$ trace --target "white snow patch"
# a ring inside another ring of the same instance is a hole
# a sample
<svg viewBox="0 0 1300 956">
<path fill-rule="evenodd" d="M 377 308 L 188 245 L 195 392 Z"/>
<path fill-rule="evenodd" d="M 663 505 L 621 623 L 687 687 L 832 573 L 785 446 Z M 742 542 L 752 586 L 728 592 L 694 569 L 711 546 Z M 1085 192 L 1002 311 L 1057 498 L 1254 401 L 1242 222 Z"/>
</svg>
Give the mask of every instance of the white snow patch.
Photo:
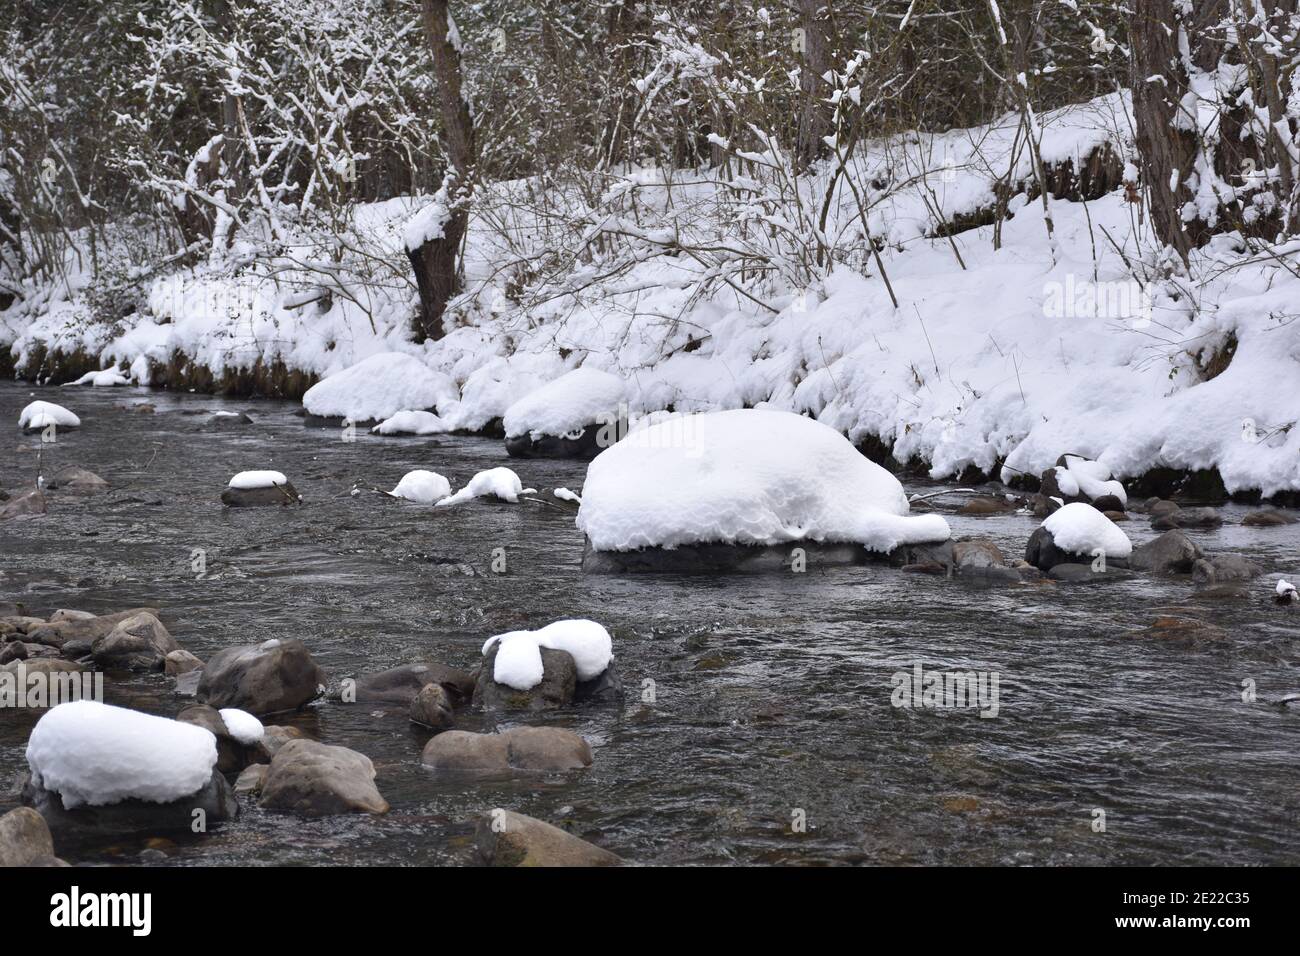
<svg viewBox="0 0 1300 956">
<path fill-rule="evenodd" d="M 450 426 L 437 415 L 431 412 L 414 410 L 401 410 L 372 428 L 370 432 L 382 435 L 393 435 L 408 434 L 417 436 L 444 433 L 451 430 Z"/>
<path fill-rule="evenodd" d="M 238 473 L 230 479 L 228 487 L 232 489 L 247 490 L 284 485 L 288 483 L 284 474 L 277 471 L 263 470 L 253 470 Z"/>
<path fill-rule="evenodd" d="M 1078 456 L 1066 455 L 1065 459 L 1066 465 L 1056 467 L 1057 480 L 1062 492 L 1069 497 L 1076 497 L 1081 494 L 1093 500 L 1106 495 L 1113 495 L 1127 506 L 1127 494 L 1123 485 L 1117 480 L 1112 480 L 1112 470 L 1102 462 L 1089 460 Z"/>
<path fill-rule="evenodd" d="M 397 352 L 383 352 L 369 357 L 317 383 L 303 395 L 303 406 L 311 414 L 324 417 L 338 417 L 354 422 L 388 419 L 403 410 L 431 408 L 457 400 L 460 393 L 450 376 L 432 369 L 413 356 Z"/>
<path fill-rule="evenodd" d="M 20 411 L 19 428 L 42 429 L 53 423 L 56 427 L 68 428 L 80 427 L 79 417 L 62 406 L 49 402 L 37 400 L 30 403 Z"/>
<path fill-rule="evenodd" d="M 424 504 L 433 504 L 451 495 L 451 485 L 445 477 L 435 472 L 424 470 L 414 470 L 407 473 L 390 492 L 393 496 Z"/>
<path fill-rule="evenodd" d="M 1044 520 L 1043 525 L 1051 534 L 1055 545 L 1063 551 L 1083 555 L 1092 555 L 1100 549 L 1107 558 L 1128 558 L 1132 550 L 1132 543 L 1125 533 L 1107 517 L 1089 504 L 1076 502 L 1063 506 Z"/>
<path fill-rule="evenodd" d="M 543 435 L 558 436 L 573 435 L 589 425 L 617 422 L 621 404 L 626 402 L 628 390 L 625 381 L 613 374 L 582 366 L 530 392 L 507 409 L 503 421 L 506 437 L 511 438 L 527 433 L 535 438 Z"/>
<path fill-rule="evenodd" d="M 67 384 L 72 385 L 89 385 L 95 387 L 110 387 L 131 385 L 131 379 L 124 375 L 115 367 L 92 372 L 88 372 L 75 381 Z"/>
<path fill-rule="evenodd" d="M 535 493 L 535 489 L 524 488 L 521 481 L 514 471 L 503 466 L 477 473 L 466 486 L 456 493 L 437 502 L 438 507 L 448 506 L 479 497 L 495 497 L 510 503 L 517 503 L 519 495 Z"/>
<path fill-rule="evenodd" d="M 811 419 L 787 412 L 750 409 L 691 415 L 684 434 L 682 419 L 671 419 L 636 431 L 595 458 L 589 467 L 576 523 L 598 551 L 620 551 L 652 546 L 669 548 L 698 543 L 772 544 L 801 540 L 857 542 L 874 551 L 888 551 L 902 544 L 948 540 L 948 525 L 940 515 L 908 516 L 909 506 L 901 485 L 889 472 L 864 457 L 836 430 Z"/>
<path fill-rule="evenodd" d="M 218 711 L 227 729 L 233 739 L 244 745 L 252 745 L 258 743 L 264 737 L 264 726 L 257 717 L 243 710 L 234 708 L 226 708 Z"/>
<path fill-rule="evenodd" d="M 208 783 L 217 760 L 216 738 L 210 731 L 194 725 L 86 700 L 59 704 L 38 721 L 29 739 L 26 756 L 35 782 L 62 796 L 65 807 L 102 806 L 130 799 L 166 803 L 194 794 Z"/>
<path fill-rule="evenodd" d="M 495 643 L 501 643 L 494 663 L 493 678 L 496 682 L 521 690 L 528 690 L 541 682 L 544 670 L 540 648 L 565 651 L 574 659 L 579 681 L 593 680 L 606 670 L 613 658 L 612 640 L 607 630 L 598 623 L 583 618 L 555 622 L 535 631 L 515 631 L 492 637 L 483 646 L 482 652 L 485 656 Z"/>
<path fill-rule="evenodd" d="M 578 494 L 566 488 L 561 488 L 553 489 L 553 494 L 555 498 L 580 504 L 582 499 Z"/>
</svg>

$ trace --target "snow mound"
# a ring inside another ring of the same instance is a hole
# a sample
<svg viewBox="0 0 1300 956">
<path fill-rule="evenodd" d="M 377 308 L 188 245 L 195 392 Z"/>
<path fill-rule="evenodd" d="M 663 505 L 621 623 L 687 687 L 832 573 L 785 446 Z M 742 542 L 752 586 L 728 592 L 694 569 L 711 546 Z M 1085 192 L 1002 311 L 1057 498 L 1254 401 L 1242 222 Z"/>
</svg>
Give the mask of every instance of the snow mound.
<svg viewBox="0 0 1300 956">
<path fill-rule="evenodd" d="M 597 551 L 622 551 L 645 547 L 673 548 L 687 544 L 716 543 L 769 545 L 798 540 L 857 542 L 874 551 L 888 551 L 902 544 L 948 540 L 949 525 L 938 515 L 911 516 L 903 488 L 895 477 L 860 454 L 848 440 L 831 427 L 793 413 L 752 409 L 708 413 L 671 419 L 635 431 L 596 457 L 589 466 L 576 523 Z"/>
<path fill-rule="evenodd" d="M 450 376 L 432 369 L 413 356 L 404 353 L 384 352 L 369 357 L 317 383 L 304 394 L 302 404 L 311 415 L 341 418 L 355 422 L 387 419 L 403 410 L 432 408 L 459 400 L 459 392 Z"/>
<path fill-rule="evenodd" d="M 67 384 L 74 385 L 89 385 L 95 387 L 110 387 L 131 385 L 131 379 L 125 376 L 114 367 L 94 372 L 88 372 L 75 381 Z"/>
<path fill-rule="evenodd" d="M 482 652 L 485 656 L 495 644 L 500 643 L 493 670 L 493 680 L 519 690 L 528 690 L 542 681 L 544 669 L 540 649 L 545 648 L 567 652 L 574 659 L 579 681 L 590 681 L 607 669 L 613 657 L 611 636 L 603 626 L 590 620 L 574 619 L 555 622 L 535 631 L 515 631 L 492 637 L 483 646 Z"/>
<path fill-rule="evenodd" d="M 42 429 L 51 424 L 61 428 L 73 428 L 81 426 L 79 417 L 64 407 L 54 403 L 38 400 L 30 403 L 21 410 L 19 418 L 19 428 Z"/>
<path fill-rule="evenodd" d="M 232 489 L 246 490 L 286 485 L 288 481 L 284 474 L 277 471 L 262 470 L 240 472 L 230 479 L 228 487 Z"/>
<path fill-rule="evenodd" d="M 586 426 L 617 421 L 621 404 L 627 400 L 627 386 L 623 380 L 607 372 L 584 367 L 566 373 L 557 379 L 530 392 L 507 409 L 503 419 L 506 437 L 513 438 L 526 433 L 535 438 L 545 435 L 562 436 L 581 432 Z"/>
<path fill-rule="evenodd" d="M 246 745 L 252 745 L 261 741 L 264 735 L 264 726 L 258 718 L 246 711 L 234 708 L 227 708 L 219 711 L 220 716 L 231 736 L 240 743 Z"/>
<path fill-rule="evenodd" d="M 44 715 L 32 731 L 25 754 L 35 783 L 62 796 L 64 806 L 70 809 L 83 805 L 102 806 L 130 799 L 166 803 L 194 794 L 208 783 L 217 760 L 216 738 L 209 730 L 190 724 L 90 701 L 64 702 Z"/>
<path fill-rule="evenodd" d="M 450 495 L 452 490 L 449 481 L 443 476 L 435 472 L 424 470 L 414 470 L 406 474 L 390 492 L 393 496 L 424 504 L 434 504 Z"/>
<path fill-rule="evenodd" d="M 1065 458 L 1065 467 L 1057 466 L 1055 470 L 1058 486 L 1065 495 L 1071 497 L 1085 496 L 1092 501 L 1104 495 L 1113 495 L 1127 506 L 1127 493 L 1121 482 L 1112 479 L 1112 470 L 1101 462 L 1068 455 Z"/>
<path fill-rule="evenodd" d="M 521 481 L 514 471 L 503 466 L 477 473 L 468 484 L 455 494 L 436 502 L 439 507 L 454 505 L 477 497 L 495 497 L 510 503 L 517 503 L 519 495 L 535 493 L 535 489 L 524 488 Z"/>
<path fill-rule="evenodd" d="M 1112 521 L 1091 505 L 1076 502 L 1063 506 L 1044 520 L 1043 525 L 1051 534 L 1055 545 L 1062 550 L 1075 554 L 1092 555 L 1099 549 L 1109 558 L 1128 558 L 1132 551 L 1132 543 L 1125 533 Z"/>
<path fill-rule="evenodd" d="M 450 426 L 439 416 L 431 412 L 407 409 L 400 411 L 371 428 L 372 433 L 383 435 L 397 435 L 401 434 L 426 435 L 444 433 L 451 430 Z"/>
</svg>

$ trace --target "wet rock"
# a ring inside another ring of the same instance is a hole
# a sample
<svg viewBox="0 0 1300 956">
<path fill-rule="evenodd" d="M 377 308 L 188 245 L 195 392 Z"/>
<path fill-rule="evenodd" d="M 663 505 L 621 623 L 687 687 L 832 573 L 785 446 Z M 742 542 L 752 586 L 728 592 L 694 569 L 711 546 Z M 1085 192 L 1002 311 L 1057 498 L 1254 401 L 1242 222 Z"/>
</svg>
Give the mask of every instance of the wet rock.
<svg viewBox="0 0 1300 956">
<path fill-rule="evenodd" d="M 326 678 L 300 639 L 268 640 L 262 644 L 227 648 L 214 655 L 204 667 L 196 691 L 197 700 L 219 709 L 236 708 L 258 715 L 294 710 L 319 696 Z"/>
<path fill-rule="evenodd" d="M 202 426 L 204 430 L 212 430 L 239 429 L 254 424 L 253 419 L 245 413 L 230 413 L 216 412 Z"/>
<path fill-rule="evenodd" d="M 423 686 L 410 703 L 409 716 L 413 722 L 435 730 L 444 730 L 454 725 L 454 712 L 451 696 L 441 684 L 431 683 Z"/>
<path fill-rule="evenodd" d="M 1130 579 L 1135 576 L 1132 572 L 1122 568 L 1109 566 L 1104 570 L 1094 570 L 1091 564 L 1066 562 L 1054 565 L 1046 572 L 1051 579 L 1065 583 L 1110 583 Z"/>
<path fill-rule="evenodd" d="M 36 811 L 28 807 L 21 807 L 0 816 L 0 868 L 31 866 L 40 857 L 53 857 L 54 851 L 51 833 L 43 817 Z"/>
<path fill-rule="evenodd" d="M 0 522 L 20 517 L 24 517 L 42 515 L 47 513 L 47 505 L 46 500 L 42 492 L 38 490 L 33 490 L 24 494 L 11 498 L 0 509 Z"/>
<path fill-rule="evenodd" d="M 1053 536 L 1047 528 L 1040 525 L 1031 535 L 1026 545 L 1025 561 L 1041 570 L 1048 571 L 1057 564 L 1075 562 L 1080 556 L 1066 552 L 1056 546 Z"/>
<path fill-rule="evenodd" d="M 197 693 L 197 688 L 202 676 L 202 669 L 197 669 L 176 676 L 173 691 L 180 696 L 190 698 L 195 697 Z"/>
<path fill-rule="evenodd" d="M 141 614 L 148 614 L 157 618 L 161 611 L 155 607 L 140 607 L 104 615 L 70 618 L 32 626 L 28 631 L 28 639 L 53 646 L 62 646 L 71 641 L 96 641 L 110 634 L 118 624 Z"/>
<path fill-rule="evenodd" d="M 1169 530 L 1152 540 L 1134 548 L 1129 560 L 1130 566 L 1136 570 L 1160 573 L 1190 573 L 1195 562 L 1203 556 L 1201 548 L 1179 530 Z"/>
<path fill-rule="evenodd" d="M 1275 509 L 1261 509 L 1250 513 L 1243 518 L 1242 525 L 1256 527 L 1272 527 L 1288 525 L 1296 523 L 1298 519 L 1294 516 Z"/>
<path fill-rule="evenodd" d="M 960 572 L 959 579 L 965 583 L 986 586 L 1007 586 L 1021 584 L 1025 579 L 1025 574 L 1021 571 L 1011 567 L 991 565 L 991 566 L 968 567 Z M 1033 569 L 1034 576 L 1040 575 L 1037 569 Z"/>
<path fill-rule="evenodd" d="M 483 734 L 451 730 L 433 737 L 422 752 L 422 763 L 436 770 L 497 772 L 513 770 L 536 771 L 562 771 L 580 769 L 592 765 L 591 749 L 582 737 L 570 731 L 553 727 L 518 727 L 496 734 Z"/>
<path fill-rule="evenodd" d="M 1180 506 L 1175 502 L 1158 498 L 1153 498 L 1147 500 L 1144 504 L 1144 510 L 1153 519 L 1165 516 L 1180 510 Z"/>
<path fill-rule="evenodd" d="M 1195 619 L 1175 616 L 1160 616 L 1147 628 L 1131 632 L 1128 636 L 1135 638 L 1153 639 L 1187 645 L 1223 640 L 1227 635 L 1222 629 Z"/>
<path fill-rule="evenodd" d="M 651 547 L 628 551 L 599 551 L 592 549 L 589 540 L 584 539 L 583 572 L 588 573 L 646 573 L 713 574 L 789 572 L 797 555 L 805 562 L 806 568 L 852 566 L 895 559 L 892 555 L 873 554 L 859 545 L 798 541 L 776 546 L 717 544 L 684 545 L 673 549 Z M 900 558 L 893 563 L 902 564 L 913 563 Z"/>
<path fill-rule="evenodd" d="M 1092 506 L 1098 510 L 1104 512 L 1111 511 L 1123 513 L 1126 511 L 1126 505 L 1119 497 L 1113 494 L 1103 494 L 1091 502 Z"/>
<path fill-rule="evenodd" d="M 18 639 L 19 637 L 26 636 L 31 628 L 46 624 L 41 618 L 17 614 L 11 614 L 0 618 L 0 640 Z"/>
<path fill-rule="evenodd" d="M 593 458 L 603 450 L 598 440 L 601 426 L 595 423 L 571 435 L 539 435 L 535 437 L 528 433 L 504 439 L 507 456 L 523 459 L 542 458 L 557 458 L 588 459 Z"/>
<path fill-rule="evenodd" d="M 105 668 L 118 668 L 138 671 L 161 670 L 168 654 L 181 649 L 155 615 L 142 613 L 126 619 L 117 624 L 110 633 L 94 641 L 91 649 L 96 665 Z"/>
<path fill-rule="evenodd" d="M 1178 528 L 1213 528 L 1222 525 L 1223 521 L 1216 509 L 1205 507 L 1178 509 L 1153 518 L 1150 526 L 1155 530 L 1168 530 Z"/>
<path fill-rule="evenodd" d="M 282 725 L 264 725 L 264 734 L 261 746 L 270 759 L 286 744 L 293 740 L 308 739 L 305 733 L 297 727 Z"/>
<path fill-rule="evenodd" d="M 1102 513 L 1113 522 L 1122 522 L 1130 520 L 1128 515 L 1125 511 L 1105 510 Z"/>
<path fill-rule="evenodd" d="M 568 706 L 573 702 L 577 680 L 575 662 L 567 652 L 546 648 L 540 648 L 543 665 L 543 679 L 539 684 L 529 690 L 518 690 L 507 685 L 498 683 L 492 677 L 499 644 L 489 649 L 479 673 L 472 700 L 474 705 L 489 710 L 528 710 L 537 711 Z"/>
<path fill-rule="evenodd" d="M 481 858 L 487 865 L 503 867 L 571 867 L 616 866 L 624 863 L 620 857 L 545 822 L 509 810 L 497 809 L 481 816 L 476 833 L 476 845 Z"/>
<path fill-rule="evenodd" d="M 1261 567 L 1241 554 L 1226 553 L 1202 558 L 1195 562 L 1192 568 L 1193 581 L 1199 585 L 1216 585 L 1233 582 L 1249 580 L 1262 573 Z"/>
<path fill-rule="evenodd" d="M 985 538 L 978 538 L 952 542 L 952 560 L 959 573 L 968 569 L 993 567 L 1005 565 L 1005 556 L 992 540 Z"/>
<path fill-rule="evenodd" d="M 169 676 L 177 676 L 201 669 L 204 665 L 201 659 L 185 649 L 178 649 L 167 654 L 164 660 L 164 673 Z"/>
<path fill-rule="evenodd" d="M 475 684 L 474 674 L 438 663 L 418 663 L 404 665 L 375 673 L 358 676 L 351 684 L 335 689 L 331 694 L 331 699 L 346 701 L 350 690 L 353 703 L 383 703 L 406 707 L 423 688 L 430 684 L 439 684 L 450 693 L 454 703 L 467 702 L 472 698 Z"/>
<path fill-rule="evenodd" d="M 1030 499 L 1030 506 L 1031 512 L 1035 517 L 1042 518 L 1049 516 L 1052 513 L 1062 507 L 1062 501 L 1040 493 L 1033 495 Z"/>
<path fill-rule="evenodd" d="M 61 796 L 56 792 L 48 791 L 28 778 L 22 789 L 22 802 L 38 811 L 56 836 L 61 834 L 105 836 L 133 832 L 162 832 L 176 830 L 191 831 L 197 818 L 194 811 L 201 811 L 205 825 L 236 818 L 239 811 L 237 800 L 225 778 L 215 769 L 207 784 L 193 795 L 167 803 L 157 803 L 132 799 L 104 806 L 81 805 L 71 810 L 65 809 Z"/>
<path fill-rule="evenodd" d="M 980 496 L 972 498 L 955 511 L 957 515 L 976 516 L 999 515 L 1016 511 L 1016 506 L 1004 498 L 989 496 Z"/>
<path fill-rule="evenodd" d="M 47 487 L 51 490 L 55 490 L 74 495 L 88 496 L 105 492 L 109 490 L 109 483 L 96 474 L 88 470 L 80 468 L 71 468 L 58 471 L 54 479 Z"/>
<path fill-rule="evenodd" d="M 269 768 L 269 764 L 263 763 L 254 763 L 246 767 L 238 776 L 234 785 L 234 792 L 241 797 L 261 794 Z"/>
<path fill-rule="evenodd" d="M 227 488 L 221 495 L 221 502 L 228 507 L 248 507 L 296 505 L 301 503 L 301 497 L 290 481 L 284 484 L 258 488 L 244 489 Z"/>
<path fill-rule="evenodd" d="M 384 814 L 390 808 L 374 784 L 376 773 L 370 758 L 353 750 L 300 739 L 285 744 L 273 757 L 263 783 L 261 807 L 311 817 L 357 812 Z"/>
<path fill-rule="evenodd" d="M 206 705 L 195 705 L 182 710 L 175 719 L 181 722 L 193 724 L 207 729 L 216 737 L 218 754 L 217 769 L 224 774 L 238 773 L 251 764 L 266 763 L 271 759 L 259 742 L 251 745 L 242 743 L 232 735 L 218 710 Z"/>
<path fill-rule="evenodd" d="M 56 658 L 60 656 L 60 650 L 41 644 L 27 643 L 20 641 L 14 641 L 4 644 L 0 649 L 0 665 L 4 665 L 14 661 L 24 661 L 46 657 Z"/>
<path fill-rule="evenodd" d="M 589 681 L 578 680 L 575 685 L 574 703 L 595 704 L 599 705 L 610 704 L 622 705 L 623 700 L 623 685 L 615 661 L 611 663 L 601 674 Z"/>
<path fill-rule="evenodd" d="M 80 621 L 91 620 L 97 616 L 93 613 L 86 611 L 70 609 L 58 609 L 52 614 L 48 620 L 49 623 L 58 623 L 64 621 Z"/>
</svg>

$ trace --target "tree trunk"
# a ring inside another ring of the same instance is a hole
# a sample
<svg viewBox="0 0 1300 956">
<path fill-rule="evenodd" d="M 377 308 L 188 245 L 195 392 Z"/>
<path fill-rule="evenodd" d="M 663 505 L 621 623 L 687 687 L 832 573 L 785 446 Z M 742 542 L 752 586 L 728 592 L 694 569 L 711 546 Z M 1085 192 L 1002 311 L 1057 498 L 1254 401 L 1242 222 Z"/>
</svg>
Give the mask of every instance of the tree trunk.
<svg viewBox="0 0 1300 956">
<path fill-rule="evenodd" d="M 822 77 L 830 68 L 830 40 L 827 19 L 829 0 L 799 0 L 799 46 L 803 61 L 800 73 L 801 105 L 796 146 L 797 166 L 805 168 L 826 152 L 824 140 L 830 129 L 825 100 L 830 91 Z"/>
<path fill-rule="evenodd" d="M 438 89 L 442 142 L 447 162 L 441 192 L 447 205 L 448 215 L 441 234 L 408 251 L 416 279 L 421 308 L 412 328 L 418 341 L 441 338 L 444 333 L 443 316 L 448 302 L 459 289 L 458 255 L 468 224 L 469 199 L 473 185 L 476 156 L 475 134 L 472 116 L 462 91 L 460 41 L 448 9 L 447 0 L 423 0 L 422 9 L 423 28 L 432 53 Z"/>
<path fill-rule="evenodd" d="M 1174 0 L 1148 0 L 1135 6 L 1130 18 L 1130 36 L 1133 52 L 1132 88 L 1137 150 L 1153 228 L 1158 238 L 1176 251 L 1186 263 L 1190 250 L 1208 237 L 1207 225 L 1197 218 L 1185 219 L 1182 211 L 1194 196 L 1187 182 L 1193 172 L 1200 145 L 1193 118 L 1181 107 L 1189 87 L 1188 73 L 1180 51 L 1180 42 L 1187 43 L 1195 67 L 1212 68 L 1217 56 L 1212 43 L 1206 39 L 1206 29 L 1223 14 L 1224 0 L 1194 0 L 1190 14 L 1177 12 Z"/>
</svg>

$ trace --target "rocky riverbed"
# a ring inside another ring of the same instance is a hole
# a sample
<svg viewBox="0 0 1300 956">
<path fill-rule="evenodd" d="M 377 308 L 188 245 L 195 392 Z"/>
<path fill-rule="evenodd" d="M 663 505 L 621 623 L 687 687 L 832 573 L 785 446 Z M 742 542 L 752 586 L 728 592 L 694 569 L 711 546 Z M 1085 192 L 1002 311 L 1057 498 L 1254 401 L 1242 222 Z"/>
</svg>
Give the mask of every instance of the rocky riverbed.
<svg viewBox="0 0 1300 956">
<path fill-rule="evenodd" d="M 540 490 L 516 504 L 475 501 L 440 510 L 380 495 L 411 469 L 432 468 L 461 485 L 478 471 L 508 463 L 501 440 L 467 437 L 389 438 L 304 426 L 296 405 L 128 389 L 42 389 L 0 384 L 0 421 L 12 422 L 33 397 L 69 405 L 83 423 L 50 445 L 12 429 L 0 461 L 0 488 L 17 497 L 41 470 L 53 480 L 44 515 L 0 522 L 0 601 L 46 619 L 60 608 L 104 614 L 151 607 L 179 648 L 206 662 L 228 647 L 300 638 L 336 696 L 345 680 L 419 661 L 476 670 L 485 638 L 570 617 L 595 619 L 611 631 L 622 693 L 551 710 L 492 713 L 467 701 L 424 701 L 426 722 L 382 701 L 324 699 L 263 721 L 367 756 L 388 811 L 304 818 L 241 796 L 241 814 L 202 833 L 61 838 L 54 849 L 68 862 L 167 865 L 242 863 L 417 864 L 478 862 L 477 820 L 492 807 L 528 814 L 638 863 L 1300 863 L 1299 708 L 1280 702 L 1300 690 L 1300 608 L 1273 602 L 1275 575 L 1300 573 L 1300 524 L 1245 523 L 1260 508 L 1190 501 L 1184 533 L 1208 555 L 1241 553 L 1262 572 L 1246 582 L 1134 572 L 1082 583 L 911 573 L 885 563 L 734 576 L 594 575 L 582 573 L 583 537 L 554 487 L 582 488 L 585 462 L 517 460 L 523 484 Z M 544 725 L 580 734 L 570 770 L 521 770 L 503 750 L 501 772 L 467 775 L 437 769 L 476 742 L 462 737 L 425 750 L 450 706 L 457 732 L 483 733 Z M 998 675 L 998 714 L 897 705 L 895 675 L 921 669 Z M 174 718 L 196 701 L 177 693 L 174 673 L 106 668 L 104 701 Z M 955 537 L 982 537 L 1017 559 L 1040 522 L 1028 512 L 966 506 L 947 516 Z M 39 712 L 0 709 L 0 813 L 18 806 L 27 741 Z M 227 509 L 220 496 L 234 473 L 269 468 L 289 476 L 302 505 Z M 1120 525 L 1139 547 L 1163 533 L 1142 513 Z M 1219 525 L 1189 509 L 1214 504 Z M 911 482 L 908 491 L 934 493 L 944 486 Z M 964 497 L 930 499 L 954 510 Z"/>
</svg>

